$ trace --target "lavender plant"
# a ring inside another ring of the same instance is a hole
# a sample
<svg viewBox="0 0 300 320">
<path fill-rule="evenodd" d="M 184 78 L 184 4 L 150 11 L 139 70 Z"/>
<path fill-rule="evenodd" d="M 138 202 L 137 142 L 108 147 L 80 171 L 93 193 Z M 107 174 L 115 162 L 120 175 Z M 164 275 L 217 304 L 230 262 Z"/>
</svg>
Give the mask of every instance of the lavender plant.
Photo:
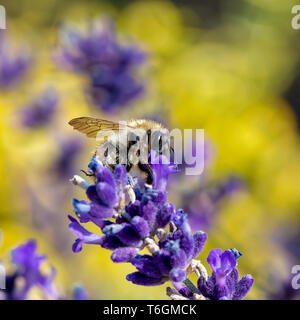
<svg viewBox="0 0 300 320">
<path fill-rule="evenodd" d="M 8 49 L 9 45 L 8 41 L 5 39 L 3 30 L 0 30 L 0 89 L 11 89 L 21 81 L 25 76 L 28 71 L 32 65 L 32 58 L 25 49 L 17 53 L 13 53 Z"/>
<path fill-rule="evenodd" d="M 33 240 L 29 240 L 28 242 L 17 247 L 11 251 L 11 258 L 12 262 L 15 266 L 15 271 L 11 274 L 6 276 L 6 290 L 1 291 L 3 295 L 0 298 L 7 300 L 23 300 L 27 299 L 30 291 L 34 288 L 39 288 L 46 299 L 58 299 L 58 293 L 54 284 L 54 280 L 56 273 L 54 267 L 51 267 L 51 271 L 47 274 L 42 273 L 41 268 L 42 263 L 46 261 L 46 257 L 37 253 L 37 243 Z"/>
<path fill-rule="evenodd" d="M 60 140 L 58 144 L 59 146 L 59 152 L 57 157 L 55 160 L 51 171 L 60 179 L 66 180 L 64 179 L 69 176 L 75 171 L 74 167 L 75 167 L 76 160 L 83 146 L 80 140 L 72 138 L 65 138 Z"/>
<path fill-rule="evenodd" d="M 88 33 L 82 33 L 71 30 L 63 30 L 61 39 L 62 45 L 55 56 L 56 63 L 63 68 L 81 74 L 88 82 L 86 90 L 93 103 L 103 111 L 108 112 L 114 112 L 125 106 L 140 95 L 143 91 L 143 85 L 138 82 L 135 77 L 135 68 L 144 62 L 145 54 L 136 47 L 123 45 L 117 38 L 113 27 L 111 23 L 104 23 L 96 21 L 90 24 Z"/>
<path fill-rule="evenodd" d="M 37 244 L 35 240 L 28 240 L 27 242 L 18 246 L 11 251 L 11 261 L 14 266 L 13 272 L 7 275 L 5 281 L 6 286 L 5 289 L 0 291 L 0 300 L 25 300 L 30 299 L 30 294 L 32 290 L 38 288 L 40 291 L 40 298 L 49 300 L 60 299 L 65 299 L 65 297 L 60 294 L 55 284 L 56 270 L 52 265 L 48 273 L 42 271 L 42 265 L 47 261 L 46 256 L 38 254 L 37 249 Z M 73 291 L 72 299 L 79 300 L 87 299 L 87 294 L 85 289 L 78 285 L 75 285 Z"/>
<path fill-rule="evenodd" d="M 181 209 L 176 210 L 174 205 L 167 201 L 167 181 L 170 174 L 176 172 L 175 166 L 166 164 L 162 161 L 151 164 L 154 179 L 152 185 L 142 185 L 126 171 L 125 166 L 117 165 L 114 170 L 108 170 L 95 155 L 88 166 L 93 180 L 92 184 L 88 184 L 81 176 L 74 176 L 71 181 L 85 190 L 88 200 L 73 199 L 73 207 L 78 220 L 69 215 L 70 222 L 69 228 L 77 237 L 73 245 L 73 252 L 80 252 L 85 244 L 95 244 L 112 251 L 111 258 L 113 262 L 118 263 L 128 262 L 135 266 L 137 271 L 127 275 L 126 279 L 137 285 L 149 286 L 160 285 L 168 281 L 173 284 L 174 288 L 167 288 L 167 294 L 173 299 L 241 299 L 245 297 L 253 283 L 253 279 L 249 274 L 239 279 L 237 267 L 237 260 L 240 255 L 237 250 L 227 250 L 223 252 L 219 249 L 212 250 L 207 259 L 212 269 L 212 273 L 209 277 L 207 271 L 201 262 L 196 259 L 201 252 L 207 239 L 206 233 L 202 231 L 192 233 L 187 214 Z M 98 226 L 102 234 L 91 233 L 83 226 L 86 222 L 91 222 Z M 189 275 L 194 272 L 199 277 L 196 286 L 189 279 Z M 148 249 L 149 254 L 141 254 L 140 250 Z"/>
<path fill-rule="evenodd" d="M 49 124 L 52 120 L 56 112 L 59 100 L 58 95 L 55 89 L 51 87 L 48 87 L 36 98 L 31 101 L 26 107 L 24 107 L 21 113 L 21 120 L 24 127 L 31 128 L 37 128 Z"/>
<path fill-rule="evenodd" d="M 213 224 L 218 212 L 218 210 L 223 201 L 229 197 L 241 191 L 245 188 L 244 182 L 239 178 L 234 176 L 230 176 L 222 181 L 215 183 L 214 185 L 206 184 L 197 188 L 197 189 L 192 192 L 183 193 L 182 198 L 182 206 L 185 211 L 189 213 L 189 220 L 192 226 L 192 230 L 196 230 L 200 228 L 207 230 L 209 230 Z"/>
</svg>

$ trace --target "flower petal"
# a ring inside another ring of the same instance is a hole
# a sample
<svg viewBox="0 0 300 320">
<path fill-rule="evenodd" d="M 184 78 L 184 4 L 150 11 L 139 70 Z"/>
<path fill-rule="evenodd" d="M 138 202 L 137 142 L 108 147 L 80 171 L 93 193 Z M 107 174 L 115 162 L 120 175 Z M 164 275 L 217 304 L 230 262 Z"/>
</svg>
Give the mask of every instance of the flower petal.
<svg viewBox="0 0 300 320">
<path fill-rule="evenodd" d="M 166 279 L 160 278 L 152 278 L 145 275 L 139 272 L 133 272 L 135 273 L 128 274 L 126 277 L 127 280 L 137 285 L 148 286 L 154 286 L 164 284 L 162 283 L 166 282 Z"/>
<path fill-rule="evenodd" d="M 166 227 L 171 220 L 172 213 L 174 212 L 174 205 L 171 203 L 167 203 L 158 211 L 157 216 L 157 223 L 160 228 L 162 228 Z"/>
<path fill-rule="evenodd" d="M 179 282 L 183 281 L 186 277 L 186 272 L 184 270 L 175 268 L 171 270 L 170 275 L 170 279 L 175 282 Z"/>
<path fill-rule="evenodd" d="M 234 255 L 230 250 L 227 250 L 223 252 L 221 256 L 221 268 L 224 273 L 224 274 L 228 274 L 228 272 L 229 272 L 235 267 L 237 263 L 236 259 Z"/>
<path fill-rule="evenodd" d="M 111 185 L 105 182 L 101 182 L 96 185 L 97 194 L 103 203 L 110 207 L 112 207 L 117 204 L 117 196 L 116 189 Z"/>
<path fill-rule="evenodd" d="M 152 256 L 148 255 L 144 255 L 142 256 L 138 256 L 130 262 L 139 270 L 137 271 L 139 271 L 149 277 L 154 278 L 161 278 L 161 276 L 162 276 L 160 272 L 153 261 L 153 260 Z"/>
<path fill-rule="evenodd" d="M 253 284 L 254 280 L 252 276 L 251 275 L 247 275 L 241 278 L 241 279 L 236 286 L 235 291 L 235 292 L 232 299 L 235 300 L 239 300 L 243 299 L 251 288 Z"/>
<path fill-rule="evenodd" d="M 131 225 L 127 224 L 117 233 L 116 232 L 116 236 L 127 246 L 130 246 L 137 247 L 142 245 L 142 241 L 140 237 L 135 228 L 134 229 Z"/>
<path fill-rule="evenodd" d="M 111 256 L 112 261 L 116 263 L 129 262 L 137 255 L 138 249 L 131 247 L 125 247 L 123 248 L 119 248 L 115 250 L 114 251 Z"/>
<path fill-rule="evenodd" d="M 205 232 L 199 231 L 193 235 L 194 242 L 193 257 L 194 258 L 196 258 L 202 250 L 206 242 L 207 238 L 207 234 Z"/>
<path fill-rule="evenodd" d="M 222 250 L 218 248 L 216 249 L 211 250 L 207 258 L 207 261 L 213 271 L 216 272 L 221 266 L 221 259 L 220 257 L 222 253 Z"/>
<path fill-rule="evenodd" d="M 140 237 L 140 238 L 144 238 L 148 236 L 150 232 L 148 223 L 143 218 L 139 216 L 135 216 L 131 221 L 131 225 L 135 228 Z"/>
<path fill-rule="evenodd" d="M 115 182 L 114 177 L 111 171 L 103 166 L 102 165 L 98 165 L 96 169 L 96 177 L 98 182 L 104 182 L 108 184 L 114 188 L 115 186 Z"/>
</svg>

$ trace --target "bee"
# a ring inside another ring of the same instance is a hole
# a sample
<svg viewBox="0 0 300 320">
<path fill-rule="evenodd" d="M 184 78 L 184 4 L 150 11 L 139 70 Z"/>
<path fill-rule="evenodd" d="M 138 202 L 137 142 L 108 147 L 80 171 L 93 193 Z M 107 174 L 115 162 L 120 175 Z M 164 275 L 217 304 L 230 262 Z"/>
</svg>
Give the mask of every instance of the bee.
<svg viewBox="0 0 300 320">
<path fill-rule="evenodd" d="M 169 139 L 162 138 L 168 130 L 161 124 L 155 121 L 142 119 L 128 121 L 124 124 L 106 120 L 89 117 L 81 117 L 72 119 L 69 123 L 74 129 L 82 133 L 86 134 L 87 137 L 97 139 L 100 145 L 100 147 L 109 144 L 113 145 L 116 151 L 116 163 L 112 164 L 104 160 L 110 157 L 106 150 L 103 154 L 98 151 L 102 149 L 98 147 L 95 153 L 106 166 L 114 170 L 115 165 L 119 163 L 120 146 L 125 140 L 127 149 L 127 159 L 129 159 L 129 149 L 140 142 L 140 137 L 136 133 L 136 129 L 143 129 L 147 136 L 148 147 L 144 145 L 141 147 L 147 147 L 148 157 L 153 145 L 157 146 L 156 154 L 164 154 L 167 150 L 171 151 Z M 127 160 L 126 164 L 125 164 L 127 172 L 131 172 L 134 169 L 145 174 L 146 176 L 146 182 L 149 186 L 153 184 L 153 173 L 149 163 L 143 163 L 139 161 L 135 164 Z M 114 132 L 113 137 L 105 136 L 105 132 Z M 137 150 L 138 155 L 141 150 Z M 106 148 L 102 148 L 103 151 Z"/>
</svg>

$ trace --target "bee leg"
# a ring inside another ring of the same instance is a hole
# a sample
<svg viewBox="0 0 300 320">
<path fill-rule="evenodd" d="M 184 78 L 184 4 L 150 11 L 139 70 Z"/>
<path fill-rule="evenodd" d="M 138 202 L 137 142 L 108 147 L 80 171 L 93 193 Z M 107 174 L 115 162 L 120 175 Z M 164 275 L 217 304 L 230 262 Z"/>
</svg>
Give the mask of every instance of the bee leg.
<svg viewBox="0 0 300 320">
<path fill-rule="evenodd" d="M 149 164 L 143 164 L 139 162 L 138 165 L 139 169 L 147 174 L 146 183 L 146 184 L 151 185 L 153 184 L 153 173 L 151 168 Z"/>
<path fill-rule="evenodd" d="M 126 165 L 126 171 L 129 172 L 132 168 L 134 166 L 130 163 Z"/>
<path fill-rule="evenodd" d="M 108 167 L 113 173 L 115 170 L 116 165 L 110 164 L 109 163 Z"/>
<path fill-rule="evenodd" d="M 85 170 L 79 170 L 82 172 L 87 176 L 89 177 L 94 176 L 94 173 L 91 174 L 86 172 Z"/>
</svg>

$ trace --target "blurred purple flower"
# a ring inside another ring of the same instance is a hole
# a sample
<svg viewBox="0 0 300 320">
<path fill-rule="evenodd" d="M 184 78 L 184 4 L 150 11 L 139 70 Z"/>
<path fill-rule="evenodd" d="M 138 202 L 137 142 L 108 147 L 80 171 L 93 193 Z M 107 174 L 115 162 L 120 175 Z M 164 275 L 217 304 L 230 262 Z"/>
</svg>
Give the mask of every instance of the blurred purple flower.
<svg viewBox="0 0 300 320">
<path fill-rule="evenodd" d="M 59 294 L 54 282 L 56 274 L 55 268 L 51 265 L 51 270 L 47 273 L 42 272 L 42 264 L 46 262 L 46 256 L 38 254 L 36 240 L 28 240 L 27 242 L 18 246 L 11 251 L 11 261 L 15 266 L 14 272 L 6 276 L 5 283 L 6 281 L 6 289 L 0 292 L 0 300 L 26 300 L 30 299 L 30 291 L 35 288 L 39 288 L 41 293 L 41 298 L 49 300 L 60 299 L 65 299 L 65 297 L 60 295 Z M 88 296 L 86 290 L 82 287 L 75 285 L 74 287 L 72 299 L 77 300 L 85 300 Z"/>
<path fill-rule="evenodd" d="M 300 257 L 300 253 L 299 249 L 300 245 L 300 234 L 298 225 L 285 224 L 281 224 L 278 228 L 274 230 L 273 241 L 279 246 L 287 253 L 285 257 L 286 267 L 286 271 L 283 277 L 281 273 L 274 271 L 270 280 L 272 282 L 272 286 L 270 291 L 268 295 L 268 299 L 275 300 L 296 300 L 300 298 L 300 288 L 298 289 L 293 288 L 292 283 L 293 277 L 295 276 L 291 271 L 294 265 L 299 264 Z"/>
<path fill-rule="evenodd" d="M 292 283 L 293 278 L 294 274 L 287 279 L 284 280 L 286 281 L 281 281 L 280 285 L 276 291 L 269 294 L 268 297 L 269 300 L 299 300 L 300 296 L 300 289 L 297 289 L 293 288 Z"/>
<path fill-rule="evenodd" d="M 52 267 L 50 274 L 43 274 L 41 270 L 41 264 L 46 261 L 46 256 L 38 255 L 36 242 L 33 240 L 29 240 L 28 242 L 17 247 L 11 251 L 12 262 L 16 267 L 15 272 L 11 275 L 7 276 L 6 282 L 5 299 L 10 300 L 23 300 L 28 298 L 29 291 L 34 287 L 39 287 L 47 299 L 56 299 L 58 296 L 53 282 L 56 274 L 55 269 Z"/>
<path fill-rule="evenodd" d="M 59 154 L 57 158 L 54 162 L 53 170 L 57 175 L 59 178 L 63 178 L 70 177 L 72 174 L 74 170 L 74 165 L 77 157 L 82 148 L 82 146 L 81 142 L 77 139 L 65 139 L 60 142 L 59 149 Z"/>
<path fill-rule="evenodd" d="M 129 103 L 140 95 L 143 91 L 143 86 L 135 81 L 134 68 L 144 62 L 145 58 L 145 54 L 137 48 L 124 46 L 116 37 L 114 29 L 111 24 L 100 27 L 96 22 L 90 26 L 89 30 L 86 34 L 73 31 L 69 31 L 63 32 L 62 42 L 62 46 L 55 56 L 56 62 L 62 67 L 81 74 L 89 79 L 90 84 L 87 90 L 91 97 L 94 104 L 106 112 L 113 112 Z"/>
<path fill-rule="evenodd" d="M 183 207 L 185 211 L 189 213 L 189 220 L 192 226 L 193 230 L 203 229 L 208 230 L 211 226 L 213 222 L 217 212 L 220 204 L 225 198 L 234 194 L 243 189 L 244 186 L 242 181 L 238 177 L 230 176 L 223 182 L 211 187 L 203 187 L 197 190 L 190 194 L 184 194 L 182 207 Z"/>
<path fill-rule="evenodd" d="M 0 30 L 0 88 L 7 89 L 11 89 L 21 81 L 24 77 L 32 64 L 32 58 L 22 50 L 17 54 L 13 54 L 9 51 L 8 47 L 9 47 L 8 41 L 5 41 L 3 31 Z"/>
<path fill-rule="evenodd" d="M 114 111 L 121 106 L 125 106 L 126 105 L 140 95 L 143 91 L 143 86 L 137 84 L 134 78 L 130 73 L 126 72 L 121 72 L 112 70 L 109 68 L 101 68 L 95 72 L 92 76 L 92 84 L 89 90 L 94 104 L 99 107 L 106 112 L 110 112 Z"/>
<path fill-rule="evenodd" d="M 73 290 L 73 299 L 71 300 L 86 300 L 88 299 L 88 295 L 86 290 L 81 286 L 77 285 L 76 284 Z"/>
<path fill-rule="evenodd" d="M 57 109 L 59 99 L 56 90 L 51 87 L 49 87 L 39 96 L 34 100 L 32 101 L 22 110 L 21 117 L 23 125 L 28 128 L 35 128 L 49 124 L 52 120 L 54 116 Z"/>
</svg>

